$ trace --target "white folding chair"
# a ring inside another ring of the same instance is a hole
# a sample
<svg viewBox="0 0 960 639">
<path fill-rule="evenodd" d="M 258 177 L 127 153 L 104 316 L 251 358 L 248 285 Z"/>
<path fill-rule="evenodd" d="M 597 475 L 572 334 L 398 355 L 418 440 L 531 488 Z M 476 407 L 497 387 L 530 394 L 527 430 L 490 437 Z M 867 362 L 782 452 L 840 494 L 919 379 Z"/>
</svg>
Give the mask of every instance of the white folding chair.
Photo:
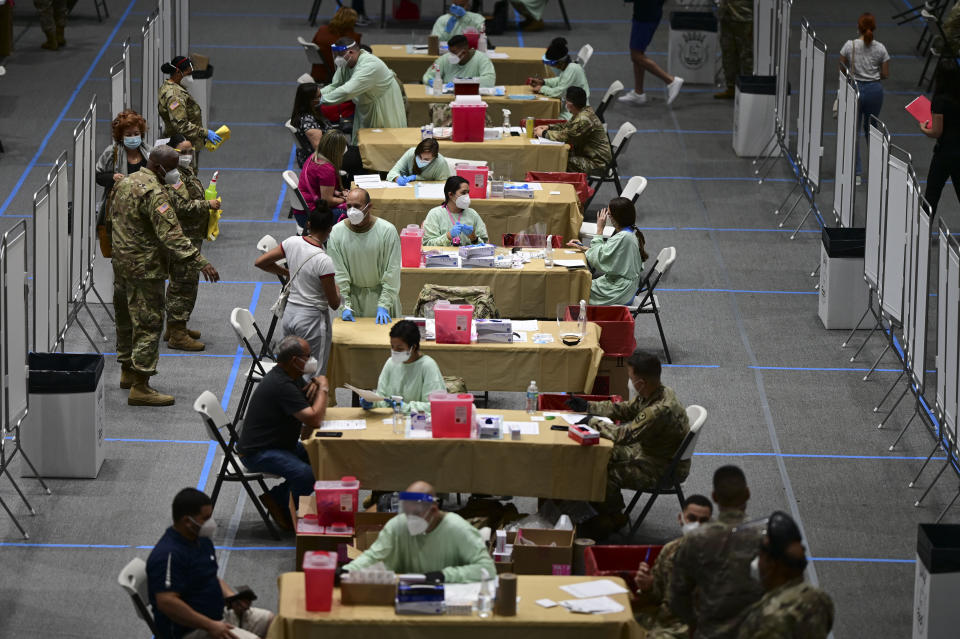
<svg viewBox="0 0 960 639">
<path fill-rule="evenodd" d="M 264 479 L 281 479 L 278 476 L 266 473 L 253 472 L 245 467 L 235 450 L 238 434 L 234 424 L 226 415 L 217 397 L 208 390 L 201 393 L 195 401 L 193 408 L 200 416 L 207 436 L 218 445 L 223 455 L 211 499 L 214 509 L 223 482 L 238 482 L 242 485 L 273 537 L 279 541 L 280 537 L 273 525 L 267 512 L 251 487 L 250 482 L 257 482 L 264 494 L 268 490 Z M 223 428 L 228 432 L 225 440 L 222 432 Z"/>
<path fill-rule="evenodd" d="M 297 173 L 291 170 L 284 170 L 282 177 L 287 187 L 287 201 L 291 211 L 288 217 L 294 217 L 298 214 L 306 215 L 308 209 L 308 205 L 299 190 L 299 178 Z M 299 221 L 297 221 L 297 234 L 299 235 L 303 233 L 304 228 L 300 226 Z"/>
<path fill-rule="evenodd" d="M 648 182 L 646 178 L 642 176 L 633 176 L 628 181 L 623 191 L 619 196 L 629 199 L 635 204 L 639 197 L 644 191 Z M 590 222 L 582 222 L 579 235 L 582 243 L 588 245 L 592 240 L 593 236 L 597 235 L 596 223 Z M 613 232 L 612 226 L 606 226 L 603 231 L 604 237 L 611 237 Z"/>
<path fill-rule="evenodd" d="M 323 66 L 329 72 L 331 77 L 333 74 L 320 53 L 318 45 L 312 42 L 307 41 L 302 37 L 298 37 L 297 41 L 302 47 L 309 64 L 313 65 L 315 64 Z M 309 81 L 313 81 L 312 76 L 311 75 Z"/>
<path fill-rule="evenodd" d="M 297 128 L 293 126 L 290 120 L 284 122 L 284 126 L 292 135 L 298 148 L 307 156 L 312 153 L 314 150 L 310 142 Z M 302 163 L 300 160 L 300 153 L 298 153 L 297 158 L 298 166 L 302 167 Z"/>
<path fill-rule="evenodd" d="M 581 67 L 585 69 L 589 60 L 592 56 L 594 52 L 594 48 L 589 44 L 584 44 L 579 51 L 577 55 L 577 58 Z"/>
<path fill-rule="evenodd" d="M 297 79 L 297 83 L 300 84 L 312 83 L 316 81 L 312 77 L 309 73 L 305 73 L 300 75 Z"/>
<path fill-rule="evenodd" d="M 588 175 L 588 183 L 596 190 L 584 206 L 585 211 L 603 183 L 614 183 L 618 193 L 622 193 L 623 189 L 618 171 L 617 161 L 620 155 L 625 152 L 631 140 L 637 129 L 631 122 L 625 122 L 620 127 L 611 144 L 612 150 L 612 157 L 610 162 L 600 171 Z"/>
<path fill-rule="evenodd" d="M 628 538 L 632 536 L 644 520 L 656 499 L 661 494 L 675 494 L 682 509 L 684 500 L 682 488 L 683 481 L 678 478 L 676 474 L 677 467 L 682 462 L 691 460 L 703 425 L 708 415 L 706 409 L 698 405 L 691 405 L 686 408 L 686 412 L 690 426 L 689 432 L 682 441 L 668 467 L 658 480 L 656 487 L 650 492 L 650 496 L 637 519 L 630 528 Z M 644 491 L 637 491 L 625 512 L 628 517 Z"/>
<path fill-rule="evenodd" d="M 235 419 L 239 422 L 243 417 L 253 391 L 253 386 L 257 383 L 277 364 L 273 361 L 263 361 L 267 359 L 274 359 L 270 347 L 269 339 L 265 337 L 247 308 L 233 308 L 230 317 L 230 323 L 242 346 L 252 358 L 251 364 L 247 370 L 243 389 L 240 398 Z M 259 339 L 261 345 L 259 350 L 253 346 L 254 338 Z"/>
<path fill-rule="evenodd" d="M 660 316 L 660 305 L 655 293 L 656 289 L 660 282 L 668 273 L 676 258 L 676 247 L 665 247 L 660 251 L 652 268 L 648 267 L 646 272 L 642 278 L 638 292 L 628 307 L 634 318 L 641 314 L 654 314 L 667 363 L 673 363 L 666 341 Z"/>
<path fill-rule="evenodd" d="M 138 557 L 131 560 L 120 572 L 118 578 L 118 583 L 131 599 L 138 616 L 147 624 L 151 632 L 155 637 L 159 634 L 156 626 L 154 617 L 148 606 L 149 600 L 147 582 L 146 564 L 144 560 Z"/>
<path fill-rule="evenodd" d="M 615 100 L 624 89 L 623 83 L 619 80 L 615 80 L 605 93 L 595 112 L 601 122 L 605 122 L 604 113 L 612 101 Z"/>
<path fill-rule="evenodd" d="M 262 254 L 266 253 L 275 248 L 279 245 L 276 239 L 269 234 L 262 237 L 257 243 L 256 248 Z M 285 266 L 286 264 L 286 259 L 282 258 L 276 261 L 276 265 Z M 286 284 L 286 279 L 278 275 L 281 286 Z M 267 340 L 269 342 L 272 331 L 268 331 Z"/>
</svg>

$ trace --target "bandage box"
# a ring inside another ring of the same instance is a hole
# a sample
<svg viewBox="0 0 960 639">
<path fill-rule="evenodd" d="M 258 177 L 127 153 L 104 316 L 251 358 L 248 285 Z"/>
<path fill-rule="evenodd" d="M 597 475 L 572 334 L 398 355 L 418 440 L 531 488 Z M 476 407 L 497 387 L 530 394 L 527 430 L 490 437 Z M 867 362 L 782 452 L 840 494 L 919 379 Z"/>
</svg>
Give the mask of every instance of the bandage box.
<svg viewBox="0 0 960 639">
<path fill-rule="evenodd" d="M 573 555 L 573 542 L 576 532 L 572 530 L 552 530 L 530 529 L 521 528 L 518 533 L 513 546 L 512 555 L 515 574 L 564 575 L 570 575 Z M 532 541 L 533 545 L 525 544 L 521 539 Z"/>
<path fill-rule="evenodd" d="M 495 245 L 487 243 L 474 245 L 464 246 L 459 247 L 458 252 L 461 258 L 468 258 L 492 256 L 495 254 Z"/>
<path fill-rule="evenodd" d="M 568 437 L 583 446 L 590 446 L 599 444 L 599 432 L 591 427 L 581 424 L 569 426 L 568 433 Z"/>
</svg>

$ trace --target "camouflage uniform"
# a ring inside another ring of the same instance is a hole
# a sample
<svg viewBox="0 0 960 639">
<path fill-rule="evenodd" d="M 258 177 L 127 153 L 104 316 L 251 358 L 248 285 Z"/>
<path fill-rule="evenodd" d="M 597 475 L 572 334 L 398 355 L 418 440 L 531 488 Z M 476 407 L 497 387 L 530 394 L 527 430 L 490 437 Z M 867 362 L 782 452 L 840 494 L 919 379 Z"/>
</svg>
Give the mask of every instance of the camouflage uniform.
<svg viewBox="0 0 960 639">
<path fill-rule="evenodd" d="M 474 308 L 473 319 L 488 319 L 500 317 L 489 286 L 447 286 L 431 284 L 425 284 L 420 293 L 414 311 L 414 317 L 433 317 L 433 306 L 440 300 L 445 300 L 457 304 L 471 304 Z"/>
<path fill-rule="evenodd" d="M 653 489 L 666 469 L 689 430 L 689 421 L 684 408 L 677 399 L 673 390 L 663 385 L 648 398 L 637 397 L 631 401 L 619 402 L 590 402 L 588 410 L 590 414 L 609 418 L 618 423 L 612 424 L 593 418 L 589 425 L 599 431 L 602 437 L 612 440 L 614 445 L 607 471 L 608 477 L 606 497 L 603 508 L 607 512 L 621 512 L 624 506 L 621 488 L 644 491 Z M 677 469 L 677 478 L 682 482 L 689 473 L 690 461 L 681 461 Z"/>
<path fill-rule="evenodd" d="M 170 80 L 165 80 L 158 91 L 158 111 L 164 126 L 163 134 L 166 138 L 179 131 L 194 146 L 194 162 L 192 166 L 196 167 L 196 158 L 206 139 L 207 131 L 204 126 L 202 113 L 198 104 L 185 88 Z"/>
<path fill-rule="evenodd" d="M 641 623 L 647 631 L 646 638 L 651 639 L 686 639 L 690 636 L 688 626 L 676 618 L 670 610 L 670 584 L 673 573 L 676 554 L 685 537 L 681 537 L 670 542 L 663 547 L 652 568 L 653 584 L 651 590 L 643 592 L 646 601 L 658 605 L 654 614 L 641 618 Z"/>
<path fill-rule="evenodd" d="M 180 166 L 181 181 L 174 185 L 164 186 L 173 205 L 183 233 L 199 253 L 203 239 L 207 233 L 209 218 L 209 208 L 204 197 L 203 185 L 189 167 Z M 169 254 L 169 280 L 166 296 L 166 311 L 168 321 L 188 322 L 195 304 L 199 281 L 199 271 L 195 261 L 184 262 Z"/>
<path fill-rule="evenodd" d="M 722 62 L 725 80 L 729 90 L 735 87 L 737 75 L 749 75 L 753 73 L 753 0 L 721 0 L 719 10 L 720 35 L 719 39 L 722 55 Z"/>
<path fill-rule="evenodd" d="M 159 355 L 159 341 L 163 324 L 164 292 L 168 255 L 202 268 L 209 263 L 184 235 L 162 184 L 151 170 L 142 168 L 123 180 L 115 187 L 114 204 L 111 208 L 114 282 L 114 300 L 117 328 L 117 355 L 121 365 L 143 375 L 154 376 Z"/>
<path fill-rule="evenodd" d="M 832 627 L 834 618 L 834 604 L 826 593 L 806 583 L 801 577 L 784 584 L 766 593 L 761 600 L 750 607 L 737 635 L 739 639 L 763 639 L 775 637 L 779 639 L 826 639 Z"/>
<path fill-rule="evenodd" d="M 762 533 L 761 528 L 743 525 L 744 511 L 726 509 L 720 511 L 717 521 L 702 525 L 687 536 L 677 553 L 671 585 L 670 607 L 677 618 L 696 627 L 693 637 L 701 639 L 732 639 L 749 606 L 762 598 L 762 589 L 759 583 L 750 576 L 750 563 L 758 554 Z"/>
<path fill-rule="evenodd" d="M 67 0 L 34 0 L 42 30 L 46 33 L 52 32 L 57 28 L 65 28 L 67 17 Z"/>
<path fill-rule="evenodd" d="M 591 173 L 602 170 L 612 159 L 612 150 L 605 126 L 599 119 L 591 107 L 587 106 L 582 111 L 565 123 L 551 125 L 543 136 L 548 139 L 569 144 L 571 148 L 568 159 L 567 172 Z"/>
</svg>

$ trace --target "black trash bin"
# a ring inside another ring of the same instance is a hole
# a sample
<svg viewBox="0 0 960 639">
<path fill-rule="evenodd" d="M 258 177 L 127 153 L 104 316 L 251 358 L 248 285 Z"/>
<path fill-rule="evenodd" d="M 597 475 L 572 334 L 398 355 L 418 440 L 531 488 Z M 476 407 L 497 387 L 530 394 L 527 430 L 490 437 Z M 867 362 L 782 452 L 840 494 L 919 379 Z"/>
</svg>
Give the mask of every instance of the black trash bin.
<svg viewBox="0 0 960 639">
<path fill-rule="evenodd" d="M 42 477 L 96 478 L 103 461 L 104 414 L 103 355 L 95 354 L 28 353 L 29 376 L 28 380 L 29 408 L 26 422 L 22 430 L 22 446 Z M 20 474 L 26 476 L 30 469 L 23 463 Z"/>
</svg>

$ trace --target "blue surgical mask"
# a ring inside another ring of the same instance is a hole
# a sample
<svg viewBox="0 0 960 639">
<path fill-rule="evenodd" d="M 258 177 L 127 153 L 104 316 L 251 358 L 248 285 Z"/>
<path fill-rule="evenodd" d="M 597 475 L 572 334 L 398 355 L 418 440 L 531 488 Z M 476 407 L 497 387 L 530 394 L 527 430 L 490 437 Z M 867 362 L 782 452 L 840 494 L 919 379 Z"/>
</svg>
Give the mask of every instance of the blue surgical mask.
<svg viewBox="0 0 960 639">
<path fill-rule="evenodd" d="M 422 169 L 429 165 L 431 161 L 429 160 L 424 160 L 419 157 L 420 156 L 415 156 L 415 161 L 418 168 Z"/>
<path fill-rule="evenodd" d="M 135 136 L 123 136 L 123 142 L 124 146 L 129 149 L 137 149 L 141 147 L 142 141 L 141 136 L 137 135 Z"/>
</svg>

